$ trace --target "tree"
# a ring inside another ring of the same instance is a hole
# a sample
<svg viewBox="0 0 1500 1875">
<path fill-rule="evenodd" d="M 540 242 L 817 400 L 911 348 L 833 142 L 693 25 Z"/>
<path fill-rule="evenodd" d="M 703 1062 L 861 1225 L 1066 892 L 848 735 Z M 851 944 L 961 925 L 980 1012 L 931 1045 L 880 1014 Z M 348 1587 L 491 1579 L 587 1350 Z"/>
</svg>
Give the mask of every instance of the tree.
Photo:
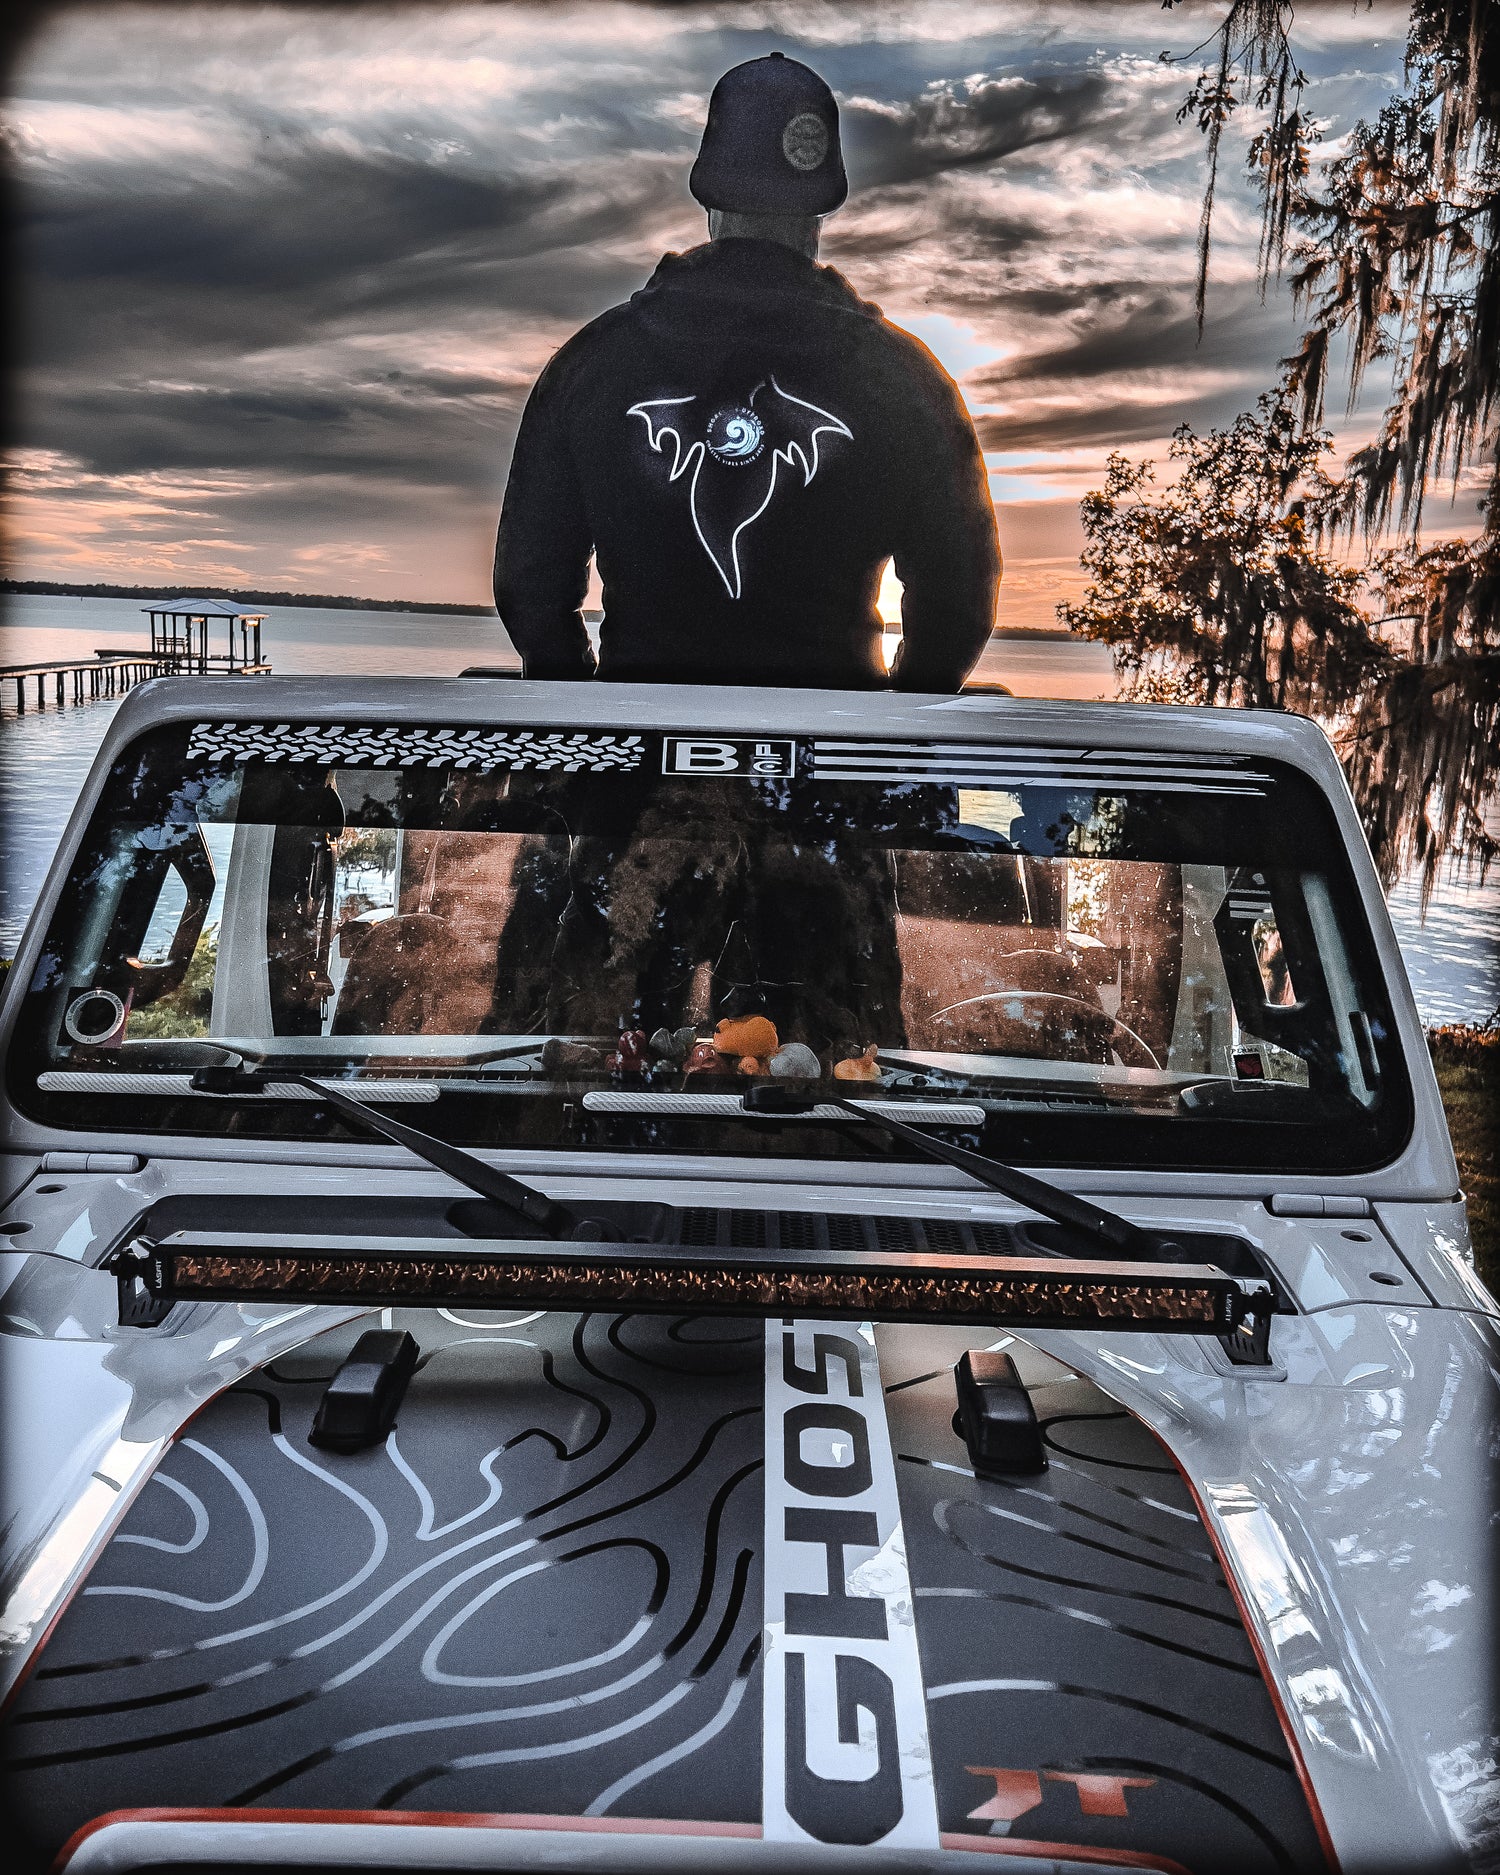
<svg viewBox="0 0 1500 1875">
<path fill-rule="evenodd" d="M 1500 852 L 1486 819 L 1500 770 L 1500 655 L 1496 655 L 1496 595 L 1500 590 L 1500 536 L 1491 528 L 1478 542 L 1454 538 L 1425 548 L 1410 542 L 1378 556 L 1375 569 L 1387 625 L 1406 624 L 1401 651 L 1379 681 L 1368 685 L 1351 720 L 1336 737 L 1375 853 L 1388 883 L 1401 869 L 1421 868 L 1424 908 L 1445 855 L 1461 855 L 1477 863 L 1481 877 Z"/>
<path fill-rule="evenodd" d="M 1207 136 L 1209 164 L 1199 244 L 1198 306 L 1201 320 L 1209 269 L 1212 215 L 1223 129 L 1246 103 L 1267 114 L 1247 156 L 1262 197 L 1262 280 L 1291 264 L 1294 300 L 1307 321 L 1301 345 L 1288 362 L 1283 397 L 1307 441 L 1320 436 L 1336 340 L 1345 343 L 1351 408 L 1375 363 L 1392 368 L 1388 400 L 1374 439 L 1351 457 L 1337 482 L 1323 478 L 1302 518 L 1324 544 L 1361 536 L 1373 547 L 1391 527 L 1406 535 L 1405 546 L 1377 555 L 1372 571 L 1384 601 L 1383 639 L 1390 662 L 1369 661 L 1357 700 L 1335 687 L 1306 701 L 1319 714 L 1355 713 L 1345 739 L 1351 778 L 1384 872 L 1419 864 L 1429 893 L 1445 854 L 1477 860 L 1482 872 L 1498 850 L 1484 818 L 1500 784 L 1500 8 L 1491 0 L 1413 0 L 1403 87 L 1373 122 L 1355 126 L 1343 155 L 1315 174 L 1312 158 L 1318 130 L 1302 111 L 1303 76 L 1294 59 L 1291 0 L 1233 0 L 1206 65 L 1184 106 Z M 1482 478 L 1484 527 L 1478 540 L 1422 544 L 1420 531 L 1429 484 L 1473 473 Z M 1255 673 L 1235 668 L 1228 680 L 1254 688 Z M 1224 649 L 1231 657 L 1242 640 L 1229 632 Z"/>
<path fill-rule="evenodd" d="M 1234 0 L 1216 37 L 1217 59 L 1201 73 L 1179 116 L 1195 115 L 1208 140 L 1208 172 L 1199 242 L 1198 299 L 1201 325 L 1222 133 L 1234 112 L 1248 102 L 1268 114 L 1247 155 L 1262 196 L 1262 282 L 1291 258 L 1295 297 L 1309 324 L 1291 370 L 1309 427 L 1320 423 L 1334 338 L 1348 341 L 1349 399 L 1356 398 L 1371 363 L 1392 361 L 1392 392 L 1378 439 L 1351 461 L 1343 484 L 1348 516 L 1371 528 L 1419 521 L 1428 480 L 1478 464 L 1487 472 L 1491 496 L 1500 491 L 1500 19 L 1491 0 L 1414 0 L 1406 56 L 1406 85 L 1371 123 L 1356 124 L 1344 155 L 1325 169 L 1321 193 L 1310 178 L 1317 127 L 1300 109 L 1303 85 L 1289 35 L 1295 12 L 1290 0 Z"/>
<path fill-rule="evenodd" d="M 1308 521 L 1306 485 L 1314 485 L 1330 439 L 1301 429 L 1286 393 L 1267 393 L 1257 410 L 1200 439 L 1186 424 L 1175 431 L 1170 457 L 1180 467 L 1176 482 L 1154 493 L 1155 465 L 1111 455 L 1105 488 L 1086 497 L 1081 508 L 1086 541 L 1081 563 L 1093 580 L 1079 604 L 1060 606 L 1059 614 L 1074 632 L 1112 644 L 1127 695 L 1155 700 L 1346 712 L 1356 707 L 1390 656 L 1357 604 L 1358 573 L 1318 548 Z"/>
<path fill-rule="evenodd" d="M 1154 464 L 1111 455 L 1105 487 L 1083 500 L 1084 566 L 1092 581 L 1080 602 L 1058 608 L 1071 630 L 1112 645 L 1126 695 L 1138 699 L 1292 709 L 1324 717 L 1342 757 L 1385 883 L 1413 862 L 1421 866 L 1429 891 L 1444 852 L 1467 849 L 1486 863 L 1496 849 L 1479 816 L 1486 795 L 1482 767 L 1500 712 L 1496 668 L 1462 647 L 1474 637 L 1472 569 L 1481 552 L 1465 540 L 1387 550 L 1374 565 L 1375 615 L 1361 601 L 1364 575 L 1320 544 L 1321 507 L 1341 495 L 1323 471 L 1332 440 L 1300 423 L 1289 386 L 1260 399 L 1257 411 L 1201 438 L 1182 425 L 1172 441 L 1176 480 L 1158 489 Z"/>
</svg>

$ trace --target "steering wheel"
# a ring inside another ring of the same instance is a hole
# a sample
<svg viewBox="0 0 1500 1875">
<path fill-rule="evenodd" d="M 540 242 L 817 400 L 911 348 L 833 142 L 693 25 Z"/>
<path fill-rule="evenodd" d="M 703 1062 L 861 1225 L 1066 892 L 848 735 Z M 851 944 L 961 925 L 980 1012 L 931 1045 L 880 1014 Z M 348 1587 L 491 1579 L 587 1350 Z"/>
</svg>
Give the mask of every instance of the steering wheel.
<svg viewBox="0 0 1500 1875">
<path fill-rule="evenodd" d="M 1126 1067 L 1148 1067 L 1160 1071 L 1162 1064 L 1154 1052 L 1137 1033 L 1121 1021 L 1083 998 L 1063 992 L 1023 989 L 1009 989 L 967 998 L 934 1012 L 930 1020 L 934 1022 L 953 1011 L 978 1004 L 1025 999 L 1065 1003 L 1083 1010 L 1092 1019 L 1102 1018 L 1110 1025 L 1111 1039 L 1117 1034 L 1127 1038 L 1137 1059 L 1122 1061 Z M 1125 1051 L 1119 1050 L 1123 1059 Z"/>
</svg>

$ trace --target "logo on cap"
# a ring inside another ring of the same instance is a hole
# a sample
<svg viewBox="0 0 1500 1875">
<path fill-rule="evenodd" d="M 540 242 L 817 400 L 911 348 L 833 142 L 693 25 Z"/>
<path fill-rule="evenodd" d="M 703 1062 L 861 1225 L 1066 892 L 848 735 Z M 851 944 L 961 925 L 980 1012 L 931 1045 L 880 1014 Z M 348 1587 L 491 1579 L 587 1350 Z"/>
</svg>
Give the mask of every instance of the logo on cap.
<svg viewBox="0 0 1500 1875">
<path fill-rule="evenodd" d="M 829 146 L 829 131 L 822 118 L 813 112 L 803 112 L 793 117 L 785 127 L 781 141 L 783 154 L 790 165 L 801 172 L 811 172 L 824 162 Z"/>
</svg>

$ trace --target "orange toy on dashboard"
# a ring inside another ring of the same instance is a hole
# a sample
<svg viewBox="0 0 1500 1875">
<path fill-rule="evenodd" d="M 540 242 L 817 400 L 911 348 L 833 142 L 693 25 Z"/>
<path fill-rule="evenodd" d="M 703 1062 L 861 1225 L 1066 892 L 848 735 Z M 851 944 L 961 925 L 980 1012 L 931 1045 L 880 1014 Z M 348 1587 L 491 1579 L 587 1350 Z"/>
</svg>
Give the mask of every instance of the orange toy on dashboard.
<svg viewBox="0 0 1500 1875">
<path fill-rule="evenodd" d="M 775 1025 L 765 1016 L 754 1015 L 740 1018 L 726 1018 L 716 1026 L 712 1044 L 720 1054 L 738 1059 L 748 1056 L 764 1061 L 777 1052 L 780 1044 Z"/>
<path fill-rule="evenodd" d="M 878 1049 L 877 1044 L 870 1044 L 860 1056 L 847 1058 L 836 1063 L 833 1068 L 834 1079 L 852 1081 L 880 1081 L 881 1073 L 876 1060 Z"/>
</svg>

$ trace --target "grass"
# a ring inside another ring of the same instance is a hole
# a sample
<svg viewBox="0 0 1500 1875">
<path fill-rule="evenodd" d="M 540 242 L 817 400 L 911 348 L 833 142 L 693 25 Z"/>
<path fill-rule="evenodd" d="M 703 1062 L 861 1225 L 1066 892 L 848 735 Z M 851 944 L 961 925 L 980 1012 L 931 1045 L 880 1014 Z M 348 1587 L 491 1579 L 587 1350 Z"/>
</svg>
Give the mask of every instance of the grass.
<svg viewBox="0 0 1500 1875">
<path fill-rule="evenodd" d="M 200 936 L 182 981 L 176 990 L 139 1009 L 132 1008 L 126 1032 L 128 1040 L 158 1037 L 187 1038 L 207 1036 L 211 1012 L 214 975 L 217 959 L 218 926 L 212 926 Z"/>
<path fill-rule="evenodd" d="M 1429 1030 L 1428 1039 L 1465 1195 L 1477 1271 L 1492 1294 L 1500 1294 L 1500 1027 L 1451 1025 Z"/>
</svg>

